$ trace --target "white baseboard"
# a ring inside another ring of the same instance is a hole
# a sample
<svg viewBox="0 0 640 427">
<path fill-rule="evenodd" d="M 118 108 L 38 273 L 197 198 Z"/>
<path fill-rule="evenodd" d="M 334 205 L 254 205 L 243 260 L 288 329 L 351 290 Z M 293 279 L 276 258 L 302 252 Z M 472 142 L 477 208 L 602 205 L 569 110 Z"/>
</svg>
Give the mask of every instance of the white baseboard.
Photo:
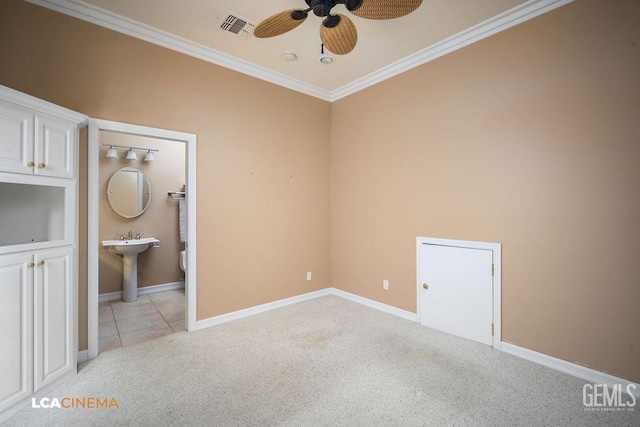
<svg viewBox="0 0 640 427">
<path fill-rule="evenodd" d="M 394 315 L 413 322 L 418 322 L 419 320 L 416 313 L 414 313 L 373 300 L 363 297 L 335 288 L 330 288 L 332 294 L 346 299 L 386 313 Z"/>
<path fill-rule="evenodd" d="M 79 350 L 77 354 L 77 361 L 78 363 L 83 362 L 88 360 L 88 350 Z"/>
<path fill-rule="evenodd" d="M 504 352 L 515 356 L 550 368 L 596 384 L 606 384 L 610 386 L 617 384 L 622 384 L 624 390 L 628 384 L 635 385 L 634 395 L 640 398 L 640 386 L 636 383 L 579 365 L 538 352 L 511 344 L 503 341 L 500 349 Z"/>
<path fill-rule="evenodd" d="M 181 289 L 185 287 L 183 280 L 178 282 L 172 282 L 168 283 L 149 286 L 138 288 L 138 296 L 154 293 L 166 291 L 170 290 Z M 105 293 L 99 295 L 99 302 L 119 300 L 122 299 L 123 291 L 115 291 L 117 292 Z"/>
<path fill-rule="evenodd" d="M 321 290 L 312 292 L 268 303 L 252 307 L 197 321 L 196 326 L 196 330 L 205 329 L 212 326 L 218 325 L 268 311 L 305 301 L 332 294 L 331 288 Z"/>
<path fill-rule="evenodd" d="M 260 313 L 283 307 L 316 298 L 331 295 L 335 295 L 360 304 L 415 322 L 419 321 L 416 314 L 385 304 L 353 294 L 334 288 L 327 288 L 322 290 L 312 292 L 293 297 L 280 300 L 241 310 L 197 321 L 196 330 L 199 330 L 247 317 Z"/>
</svg>

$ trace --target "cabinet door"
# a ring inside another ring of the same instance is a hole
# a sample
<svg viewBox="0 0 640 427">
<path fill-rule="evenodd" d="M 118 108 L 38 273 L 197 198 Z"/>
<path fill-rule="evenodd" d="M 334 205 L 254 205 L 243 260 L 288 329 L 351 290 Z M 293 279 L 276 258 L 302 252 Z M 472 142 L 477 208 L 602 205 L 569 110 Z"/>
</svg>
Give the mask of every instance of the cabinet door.
<svg viewBox="0 0 640 427">
<path fill-rule="evenodd" d="M 34 117 L 32 113 L 25 109 L 20 108 L 11 104 L 0 102 L 0 170 L 8 172 L 23 173 L 31 175 L 34 169 L 32 164 L 33 158 L 33 129 Z"/>
<path fill-rule="evenodd" d="M 33 268 L 29 267 L 32 260 L 32 254 L 13 254 L 0 256 L 0 412 L 32 394 L 33 388 L 32 306 Z"/>
<path fill-rule="evenodd" d="M 66 178 L 74 178 L 74 137 L 76 131 L 74 125 L 66 121 L 45 115 L 39 115 L 35 118 L 36 124 L 36 130 L 34 159 L 35 165 L 34 170 L 36 175 Z"/>
<path fill-rule="evenodd" d="M 73 276 L 72 271 L 73 251 L 71 247 L 53 249 L 36 252 L 34 256 L 35 267 L 34 302 L 34 389 L 35 392 L 69 372 L 76 369 L 75 365 L 73 321 Z"/>
</svg>

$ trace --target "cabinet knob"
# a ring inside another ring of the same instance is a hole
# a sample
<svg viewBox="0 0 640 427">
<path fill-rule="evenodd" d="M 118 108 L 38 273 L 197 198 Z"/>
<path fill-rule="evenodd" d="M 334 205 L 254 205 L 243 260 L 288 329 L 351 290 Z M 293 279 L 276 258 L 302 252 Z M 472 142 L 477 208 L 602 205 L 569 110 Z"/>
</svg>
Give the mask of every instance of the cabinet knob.
<svg viewBox="0 0 640 427">
<path fill-rule="evenodd" d="M 35 165 L 36 164 L 32 161 L 30 162 L 28 162 L 27 166 L 30 167 L 34 167 Z"/>
<path fill-rule="evenodd" d="M 32 262 L 31 262 L 27 264 L 27 267 L 30 268 L 34 268 L 35 266 L 36 265 Z"/>
<path fill-rule="evenodd" d="M 45 163 L 39 163 L 38 166 L 40 168 L 44 168 L 46 167 Z"/>
<path fill-rule="evenodd" d="M 427 290 L 429 289 L 429 285 L 426 283 L 424 283 L 423 286 L 424 289 Z"/>
<path fill-rule="evenodd" d="M 44 260 L 40 260 L 37 265 L 39 266 L 43 266 L 45 263 L 45 261 Z"/>
</svg>

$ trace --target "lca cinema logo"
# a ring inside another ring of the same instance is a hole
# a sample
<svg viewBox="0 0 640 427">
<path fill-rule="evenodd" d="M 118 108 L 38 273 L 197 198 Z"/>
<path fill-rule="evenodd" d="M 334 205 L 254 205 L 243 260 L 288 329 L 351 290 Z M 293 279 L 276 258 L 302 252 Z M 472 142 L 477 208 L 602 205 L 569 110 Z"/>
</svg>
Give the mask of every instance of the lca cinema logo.
<svg viewBox="0 0 640 427">
<path fill-rule="evenodd" d="M 43 397 L 39 399 L 32 397 L 32 408 L 37 409 L 96 409 L 103 408 L 110 409 L 119 408 L 117 400 L 112 397 L 73 397 L 53 398 Z"/>
<path fill-rule="evenodd" d="M 583 400 L 584 410 L 596 412 L 605 411 L 610 412 L 631 411 L 635 411 L 637 399 L 634 393 L 636 389 L 636 384 L 629 384 L 625 386 L 622 384 L 609 385 L 605 384 L 585 384 L 583 387 Z"/>
</svg>

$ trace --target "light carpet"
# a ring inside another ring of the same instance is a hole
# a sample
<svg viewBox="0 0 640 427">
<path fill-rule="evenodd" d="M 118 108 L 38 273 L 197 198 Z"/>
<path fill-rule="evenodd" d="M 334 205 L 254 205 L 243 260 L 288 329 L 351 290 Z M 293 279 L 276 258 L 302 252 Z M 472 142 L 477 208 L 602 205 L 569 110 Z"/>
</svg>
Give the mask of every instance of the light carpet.
<svg viewBox="0 0 640 427">
<path fill-rule="evenodd" d="M 6 422 L 12 426 L 112 426 L 116 425 L 271 426 L 434 426 L 457 425 L 488 426 L 640 426 L 640 412 L 585 412 L 582 401 L 583 381 L 495 350 L 487 346 L 425 328 L 415 323 L 333 296 L 327 296 L 192 333 L 178 333 L 136 345 L 106 352 L 86 365 L 76 377 L 57 388 L 49 397 L 85 397 L 116 398 L 119 408 L 81 409 L 24 409 Z"/>
</svg>

